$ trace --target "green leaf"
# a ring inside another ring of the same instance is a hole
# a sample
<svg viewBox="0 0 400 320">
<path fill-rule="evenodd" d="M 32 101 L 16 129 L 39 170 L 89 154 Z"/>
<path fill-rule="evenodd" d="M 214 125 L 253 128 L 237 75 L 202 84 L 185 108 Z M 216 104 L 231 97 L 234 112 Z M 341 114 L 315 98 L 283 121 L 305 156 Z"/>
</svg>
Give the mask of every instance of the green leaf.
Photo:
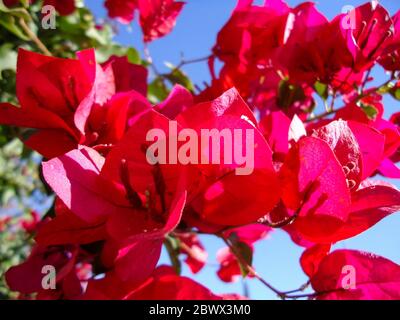
<svg viewBox="0 0 400 320">
<path fill-rule="evenodd" d="M 6 156 L 11 157 L 16 157 L 20 156 L 23 150 L 23 143 L 18 139 L 16 138 L 12 140 L 7 144 L 3 147 L 3 151 Z"/>
<path fill-rule="evenodd" d="M 168 95 L 168 89 L 165 84 L 162 78 L 161 77 L 157 77 L 156 79 L 152 81 L 148 87 L 148 99 L 154 104 L 158 103 L 166 99 Z"/>
<path fill-rule="evenodd" d="M 180 247 L 180 243 L 179 239 L 176 238 L 171 236 L 167 236 L 164 242 L 165 248 L 166 248 L 170 258 L 173 267 L 178 275 L 180 275 L 182 269 L 181 262 L 179 259 Z"/>
<path fill-rule="evenodd" d="M 31 19 L 31 17 L 29 13 L 26 9 L 19 7 L 13 8 L 9 8 L 6 6 L 4 4 L 3 0 L 0 0 L 0 12 L 4 12 L 14 16 L 22 18 L 26 21 L 30 21 Z"/>
<path fill-rule="evenodd" d="M 361 108 L 370 119 L 375 119 L 377 114 L 378 114 L 378 110 L 372 105 L 363 103 L 361 101 L 360 106 Z"/>
<path fill-rule="evenodd" d="M 252 250 L 246 243 L 242 242 L 237 242 L 235 245 L 235 247 L 238 252 L 241 256 L 243 260 L 247 263 L 247 265 L 251 266 L 252 264 L 253 257 Z M 240 263 L 239 263 L 243 278 L 247 276 L 249 272 L 248 268 Z"/>
<path fill-rule="evenodd" d="M 0 47 L 0 79 L 2 79 L 2 75 L 1 74 L 3 70 L 16 70 L 17 56 L 17 52 L 13 50 L 13 45 L 10 43 L 6 43 L 1 46 Z"/>
<path fill-rule="evenodd" d="M 173 64 L 166 62 L 165 65 L 172 70 L 171 71 L 170 73 L 164 75 L 165 78 L 173 85 L 177 84 L 181 85 L 187 89 L 192 92 L 194 92 L 194 86 L 192 82 L 188 76 L 180 69 L 176 68 Z"/>
<path fill-rule="evenodd" d="M 393 88 L 390 90 L 390 94 L 391 94 L 394 99 L 395 97 L 395 99 L 400 101 L 400 88 Z"/>
<path fill-rule="evenodd" d="M 281 80 L 278 91 L 279 95 L 278 96 L 278 105 L 283 108 L 289 108 L 295 102 L 299 101 L 303 101 L 305 98 L 305 94 L 302 88 L 301 87 L 296 85 L 290 84 L 288 80 Z"/>
<path fill-rule="evenodd" d="M 127 57 L 129 62 L 133 64 L 141 64 L 141 60 L 139 52 L 134 48 L 133 49 L 132 47 L 127 50 Z"/>
<path fill-rule="evenodd" d="M 23 31 L 17 23 L 15 17 L 6 13 L 0 11 L 0 25 L 4 27 L 7 30 L 12 33 L 19 38 L 26 41 L 29 41 L 29 37 L 25 35 Z"/>
<path fill-rule="evenodd" d="M 391 82 L 388 83 L 378 88 L 377 93 L 382 94 L 386 94 L 391 92 L 392 89 L 393 91 L 394 84 Z"/>
<path fill-rule="evenodd" d="M 110 57 L 114 55 L 118 56 L 122 56 L 126 55 L 127 49 L 115 44 L 111 44 L 111 45 L 105 47 L 103 46 L 96 49 L 96 59 L 99 63 L 103 63 L 107 61 Z"/>
<path fill-rule="evenodd" d="M 234 248 L 233 250 L 231 249 L 232 253 L 237 257 L 237 260 L 239 264 L 241 272 L 243 277 L 247 276 L 249 272 L 247 266 L 252 266 L 253 254 L 253 252 L 250 246 L 245 243 L 240 241 L 236 234 L 237 233 L 232 233 L 229 237 L 230 242 Z M 246 265 L 243 264 L 245 263 Z"/>
<path fill-rule="evenodd" d="M 314 88 L 317 93 L 323 100 L 327 100 L 328 96 L 328 85 L 325 84 L 318 81 L 314 84 Z"/>
<path fill-rule="evenodd" d="M 7 205 L 8 202 L 14 197 L 15 197 L 16 193 L 14 188 L 10 187 L 9 187 L 2 191 L 1 198 L 1 204 L 3 205 Z"/>
<path fill-rule="evenodd" d="M 20 1 L 23 6 L 23 7 L 28 8 L 29 8 L 30 2 L 30 0 L 20 0 Z"/>
<path fill-rule="evenodd" d="M 92 27 L 90 28 L 89 28 L 85 31 L 85 35 L 89 38 L 93 39 L 101 45 L 107 45 L 107 40 L 96 28 Z"/>
</svg>

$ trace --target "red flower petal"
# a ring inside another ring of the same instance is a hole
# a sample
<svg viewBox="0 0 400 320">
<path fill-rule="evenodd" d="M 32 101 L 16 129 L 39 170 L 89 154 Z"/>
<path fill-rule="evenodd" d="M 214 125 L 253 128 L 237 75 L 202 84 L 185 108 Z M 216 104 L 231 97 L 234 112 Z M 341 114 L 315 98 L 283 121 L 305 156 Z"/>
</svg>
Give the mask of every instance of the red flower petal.
<svg viewBox="0 0 400 320">
<path fill-rule="evenodd" d="M 316 292 L 320 294 L 317 298 L 327 300 L 334 300 L 338 299 L 343 300 L 370 300 L 375 299 L 388 300 L 400 298 L 400 266 L 389 260 L 375 255 L 358 251 L 348 250 L 337 250 L 332 253 L 323 259 L 316 274 L 311 279 L 312 286 Z"/>
</svg>

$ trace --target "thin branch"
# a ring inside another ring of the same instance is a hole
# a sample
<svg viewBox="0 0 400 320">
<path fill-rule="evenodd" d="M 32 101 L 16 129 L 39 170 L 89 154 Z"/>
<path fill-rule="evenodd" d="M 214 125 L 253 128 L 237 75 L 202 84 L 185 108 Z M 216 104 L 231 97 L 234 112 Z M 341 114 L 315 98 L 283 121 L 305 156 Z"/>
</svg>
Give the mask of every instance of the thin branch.
<svg viewBox="0 0 400 320">
<path fill-rule="evenodd" d="M 305 122 L 311 122 L 317 120 L 322 119 L 330 115 L 335 113 L 340 110 L 344 109 L 344 107 L 342 107 L 340 108 L 335 110 L 331 110 L 315 116 L 311 118 L 305 120 Z"/>
<path fill-rule="evenodd" d="M 306 294 L 290 295 L 285 295 L 285 298 L 289 299 L 293 299 L 308 298 L 313 298 L 321 294 L 317 293 L 309 293 L 311 294 Z"/>
<path fill-rule="evenodd" d="M 298 288 L 293 290 L 282 292 L 286 295 L 289 295 L 295 293 L 304 291 L 310 284 L 310 281 L 307 281 L 307 282 Z"/>
<path fill-rule="evenodd" d="M 23 18 L 20 18 L 19 21 L 20 26 L 21 26 L 24 31 L 29 37 L 36 45 L 40 51 L 44 54 L 48 56 L 52 56 L 51 52 L 50 52 L 40 39 L 37 37 L 35 33 L 33 33 Z"/>
<path fill-rule="evenodd" d="M 296 213 L 289 217 L 282 220 L 278 222 L 271 222 L 266 219 L 261 222 L 261 224 L 263 224 L 269 227 L 274 228 L 281 228 L 290 224 L 298 217 L 298 212 L 296 212 Z"/>
<path fill-rule="evenodd" d="M 305 120 L 305 122 L 311 122 L 317 120 L 322 119 L 341 110 L 345 108 L 345 106 L 342 107 L 335 110 L 331 110 Z M 399 80 L 399 75 L 394 72 L 393 71 L 391 77 L 387 81 L 380 85 L 375 88 L 375 91 L 378 91 L 379 89 L 389 85 L 390 83 L 394 81 Z M 368 95 L 365 92 L 364 88 L 363 87 L 362 91 L 353 102 L 357 102 L 366 96 Z M 365 86 L 364 83 L 363 86 Z"/>
<path fill-rule="evenodd" d="M 235 246 L 227 239 L 225 237 L 221 236 L 221 238 L 226 244 L 230 249 L 232 252 L 236 257 L 241 265 L 247 269 L 246 271 L 252 276 L 254 277 L 262 283 L 268 288 L 275 293 L 282 299 L 284 299 L 286 295 L 274 287 L 270 284 L 257 273 L 254 268 L 247 263 L 241 254 L 237 251 Z"/>
<path fill-rule="evenodd" d="M 198 63 L 200 62 L 207 61 L 213 55 L 208 55 L 208 56 L 186 60 L 182 58 L 181 62 L 175 67 L 175 71 L 177 69 L 179 69 L 184 66 L 190 64 Z"/>
<path fill-rule="evenodd" d="M 198 259 L 197 258 L 198 255 L 194 252 L 192 248 L 191 248 L 183 242 L 181 241 L 179 241 L 179 246 L 186 254 L 194 259 Z"/>
<path fill-rule="evenodd" d="M 144 45 L 144 54 L 147 62 L 148 62 L 156 76 L 161 76 L 161 74 L 156 67 L 154 63 L 148 46 L 146 42 Z"/>
<path fill-rule="evenodd" d="M 165 73 L 159 74 L 160 76 L 165 77 L 177 71 L 186 65 L 207 61 L 212 55 L 207 55 L 209 56 L 204 57 L 187 60 L 185 60 L 182 58 L 180 62 L 177 66 L 173 67 L 169 73 Z M 201 91 L 200 89 L 199 91 Z"/>
<path fill-rule="evenodd" d="M 370 76 L 372 70 L 372 66 L 370 69 L 369 68 L 362 83 L 361 89 L 360 90 L 360 94 L 363 94 L 364 90 Z"/>
<path fill-rule="evenodd" d="M 335 90 L 333 94 L 331 102 L 328 110 L 326 111 L 329 112 L 334 110 L 334 105 L 336 100 L 337 94 L 337 90 Z"/>
</svg>

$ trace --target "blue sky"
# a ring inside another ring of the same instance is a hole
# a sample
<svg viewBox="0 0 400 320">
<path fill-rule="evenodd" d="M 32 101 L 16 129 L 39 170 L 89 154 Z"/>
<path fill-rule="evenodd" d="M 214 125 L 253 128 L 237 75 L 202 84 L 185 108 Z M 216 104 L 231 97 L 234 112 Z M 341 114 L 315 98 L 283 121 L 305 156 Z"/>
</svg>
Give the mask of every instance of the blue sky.
<svg viewBox="0 0 400 320">
<path fill-rule="evenodd" d="M 150 50 L 154 61 L 161 70 L 165 61 L 176 63 L 180 62 L 181 52 L 188 59 L 203 57 L 208 55 L 214 43 L 218 31 L 228 19 L 236 4 L 236 0 L 186 0 L 187 4 L 178 20 L 177 26 L 171 34 L 150 44 Z M 303 249 L 292 243 L 286 233 L 277 230 L 269 238 L 258 243 L 255 250 L 254 264 L 258 272 L 273 285 L 283 291 L 297 288 L 308 280 L 299 266 L 299 258 Z M 390 259 L 400 264 L 400 215 L 396 214 L 389 217 L 378 223 L 375 227 L 356 237 L 339 243 L 336 248 L 358 249 L 375 253 Z M 216 273 L 217 268 L 215 258 L 216 251 L 224 245 L 221 241 L 210 236 L 203 236 L 203 241 L 209 253 L 209 264 L 194 278 L 217 293 L 244 292 L 240 281 L 234 284 L 225 284 L 218 280 Z M 116 41 L 142 51 L 141 33 L 135 22 L 129 28 L 121 25 Z M 341 12 L 343 7 L 347 5 L 357 6 L 367 1 L 337 0 L 316 1 L 318 9 L 330 18 Z M 200 85 L 205 81 L 209 81 L 210 77 L 205 63 L 186 65 L 184 69 L 195 83 Z M 248 280 L 251 298 L 258 299 L 275 299 L 276 295 L 255 280 Z M 86 4 L 93 10 L 98 18 L 105 17 L 106 13 L 102 5 L 103 1 L 95 0 L 85 0 Z M 380 3 L 393 13 L 400 9 L 400 0 L 381 0 Z M 385 98 L 385 106 L 387 115 L 399 109 L 399 103 L 390 98 Z M 385 82 L 383 72 L 375 72 L 376 82 L 381 83 Z M 303 2 L 296 0 L 288 0 L 287 3 L 293 6 Z M 182 274 L 192 276 L 186 266 Z M 168 262 L 168 258 L 164 252 L 161 261 Z M 255 1 L 258 5 L 262 1 Z"/>
</svg>

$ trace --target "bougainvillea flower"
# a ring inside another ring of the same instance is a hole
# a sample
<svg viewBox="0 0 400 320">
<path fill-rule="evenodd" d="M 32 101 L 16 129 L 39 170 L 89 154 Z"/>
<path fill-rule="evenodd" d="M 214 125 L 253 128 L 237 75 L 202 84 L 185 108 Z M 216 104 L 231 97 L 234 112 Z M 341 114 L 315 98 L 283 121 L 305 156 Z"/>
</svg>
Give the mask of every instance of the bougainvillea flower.
<svg viewBox="0 0 400 320">
<path fill-rule="evenodd" d="M 363 82 L 365 74 L 365 71 L 357 71 L 352 68 L 348 67 L 344 67 L 336 73 L 333 77 L 330 82 L 332 89 L 338 92 L 345 94 L 351 94 L 355 92 L 354 89 L 355 87 L 359 87 Z"/>
<path fill-rule="evenodd" d="M 318 271 L 312 276 L 311 281 L 312 286 L 318 295 L 316 299 L 333 300 L 375 300 L 391 300 L 400 298 L 400 266 L 393 262 L 385 258 L 373 254 L 350 250 L 338 250 L 333 252 L 324 258 L 319 265 Z"/>
<path fill-rule="evenodd" d="M 40 245 L 45 246 L 69 244 L 88 244 L 107 239 L 104 221 L 97 224 L 91 224 L 81 219 L 66 207 L 67 206 L 58 199 L 56 201 L 55 208 L 56 216 L 50 220 L 42 224 L 34 240 Z"/>
<path fill-rule="evenodd" d="M 151 111 L 145 113 L 130 129 L 124 138 L 112 150 L 108 155 L 104 165 L 104 158 L 95 151 L 87 147 L 72 151 L 63 156 L 51 160 L 43 164 L 43 172 L 46 180 L 66 206 L 78 217 L 92 226 L 99 226 L 105 222 L 107 233 L 115 244 L 110 247 L 109 255 L 112 262 L 112 272 L 121 282 L 138 283 L 146 278 L 156 266 L 161 250 L 162 242 L 165 234 L 174 229 L 180 220 L 185 201 L 185 191 L 177 185 L 180 181 L 178 168 L 169 168 L 170 172 L 161 168 L 154 168 L 147 162 L 145 153 L 142 148 L 146 141 L 147 130 L 142 130 L 157 126 L 165 129 L 168 125 L 168 120 L 155 112 Z M 144 255 L 147 259 L 141 258 L 142 264 L 132 263 Z M 169 179 L 169 173 L 173 179 Z"/>
<path fill-rule="evenodd" d="M 356 138 L 358 144 L 362 155 L 362 180 L 371 176 L 380 165 L 383 157 L 385 137 L 377 130 L 365 124 L 354 121 L 348 121 L 348 124 Z"/>
<path fill-rule="evenodd" d="M 236 257 L 231 251 L 229 247 L 223 247 L 217 251 L 217 260 L 220 265 L 220 267 L 217 272 L 217 275 L 219 278 L 221 280 L 228 283 L 230 282 L 234 282 L 240 279 L 242 275 L 241 269 Z"/>
<path fill-rule="evenodd" d="M 185 3 L 181 1 L 169 0 L 138 0 L 138 6 L 140 14 L 140 23 L 143 33 L 143 39 L 145 42 L 149 42 L 166 35 L 172 31 L 176 23 L 176 20 L 182 9 Z"/>
<path fill-rule="evenodd" d="M 40 215 L 35 211 L 31 211 L 29 214 L 29 218 L 25 218 L 20 221 L 22 227 L 28 234 L 32 234 L 37 231 L 37 229 L 41 227 L 41 222 Z"/>
<path fill-rule="evenodd" d="M 280 48 L 277 52 L 276 63 L 284 70 L 288 70 L 290 81 L 308 82 L 311 86 L 315 81 L 330 82 L 333 76 L 344 67 L 351 66 L 352 59 L 341 34 L 339 26 L 340 20 L 336 19 L 330 22 L 316 9 L 314 3 L 308 2 L 300 5 L 293 9 L 291 15 L 291 23 L 289 35 L 285 45 Z"/>
<path fill-rule="evenodd" d="M 93 145 L 115 143 L 123 134 L 127 126 L 127 121 L 134 113 L 143 110 L 136 105 L 141 104 L 143 108 L 151 106 L 142 95 L 146 95 L 147 88 L 146 81 L 147 74 L 143 67 L 129 64 L 125 58 L 112 58 L 103 68 L 96 64 L 93 50 L 82 51 L 77 54 L 78 60 L 48 57 L 20 49 L 18 57 L 17 76 L 17 94 L 21 107 L 17 108 L 9 104 L 0 104 L 0 120 L 2 124 L 13 125 L 36 130 L 30 133 L 24 141 L 28 146 L 37 151 L 47 158 L 51 158 L 65 153 L 75 148 L 78 144 Z M 116 89 L 126 93 L 124 97 L 114 96 Z M 125 99 L 122 104 L 121 99 Z"/>
<path fill-rule="evenodd" d="M 75 260 L 78 252 L 78 248 L 74 246 L 52 246 L 48 247 L 44 246 L 35 246 L 30 255 L 26 261 L 19 265 L 11 268 L 7 271 L 5 277 L 8 285 L 12 290 L 27 294 L 35 293 L 43 290 L 42 284 L 43 276 L 43 267 L 49 265 L 54 267 L 56 271 L 56 283 L 62 282 L 70 273 L 74 271 Z"/>
<path fill-rule="evenodd" d="M 354 10 L 348 14 L 354 16 L 354 21 L 355 27 L 351 28 L 343 29 L 343 23 L 341 26 L 345 35 L 346 35 L 348 47 L 353 56 L 354 64 L 354 69 L 359 70 L 368 69 L 378 57 L 380 57 L 386 45 L 390 42 L 393 37 L 393 22 L 385 8 L 380 5 L 377 1 L 371 1 L 354 9 Z"/>
<path fill-rule="evenodd" d="M 162 244 L 163 239 L 144 239 L 124 246 L 112 241 L 107 241 L 104 246 L 100 256 L 101 263 L 107 271 L 102 277 L 97 278 L 93 278 L 88 281 L 87 289 L 80 299 L 88 300 L 103 299 L 122 299 L 149 278 L 152 274 L 160 257 Z"/>
<path fill-rule="evenodd" d="M 62 156 L 43 163 L 43 172 L 45 179 L 66 206 L 77 216 L 81 219 L 89 223 L 97 223 L 102 222 L 115 210 L 115 206 L 113 202 L 122 201 L 121 205 L 125 202 L 123 191 L 112 186 L 108 187 L 108 183 L 102 180 L 99 174 L 104 162 L 104 158 L 94 150 L 89 148 L 83 148 L 78 150 L 74 150 Z M 107 194 L 107 198 L 103 195 Z"/>
<path fill-rule="evenodd" d="M 328 255 L 331 248 L 331 244 L 316 244 L 306 249 L 302 254 L 300 259 L 300 263 L 303 270 L 306 275 L 311 278 L 317 271 L 320 264 L 324 257 Z"/>
<path fill-rule="evenodd" d="M 144 96 L 134 90 L 132 90 L 127 92 L 117 93 L 111 97 L 105 105 L 101 106 L 97 104 L 93 106 L 87 122 L 87 130 L 86 135 L 88 138 L 85 143 L 85 145 L 89 145 L 105 154 L 107 150 L 120 140 L 128 130 L 131 118 L 151 108 L 151 105 Z"/>
<path fill-rule="evenodd" d="M 319 242 L 328 235 L 333 233 L 347 221 L 349 212 L 350 202 L 350 193 L 343 168 L 330 147 L 326 142 L 318 138 L 312 137 L 303 137 L 290 150 L 280 172 L 283 190 L 282 199 L 286 207 L 295 212 L 297 217 L 294 224 L 299 232 L 303 234 L 306 239 L 313 241 Z"/>
<path fill-rule="evenodd" d="M 394 29 L 394 35 L 392 39 L 385 44 L 385 47 L 379 60 L 377 61 L 386 69 L 384 70 L 393 71 L 400 70 L 400 52 L 399 48 L 400 42 L 400 11 L 398 11 L 392 18 Z"/>
<path fill-rule="evenodd" d="M 94 58 L 94 49 L 78 53 L 78 60 L 48 57 L 21 49 L 18 56 L 17 75 L 17 96 L 21 106 L 20 108 L 7 104 L 0 104 L 0 116 L 2 124 L 13 125 L 28 128 L 40 129 L 29 138 L 34 139 L 27 144 L 47 155 L 54 156 L 53 148 L 58 151 L 68 151 L 74 143 L 84 140 L 84 129 L 86 121 L 93 103 L 108 98 L 97 94 L 95 82 L 96 74 L 102 72 L 96 65 Z M 34 144 L 47 137 L 47 146 Z M 37 133 L 41 139 L 34 138 Z"/>
<path fill-rule="evenodd" d="M 137 0 L 106 0 L 104 4 L 108 12 L 109 17 L 113 18 L 117 18 L 121 23 L 129 23 L 133 20 L 134 16 L 134 12 L 137 7 Z"/>
<path fill-rule="evenodd" d="M 392 115 L 390 118 L 390 122 L 397 126 L 398 131 L 400 132 L 400 112 L 397 112 L 393 114 Z M 390 156 L 390 160 L 394 163 L 399 162 L 400 160 L 400 147 Z"/>
<path fill-rule="evenodd" d="M 337 159 L 341 164 L 345 174 L 349 188 L 356 190 L 362 179 L 362 155 L 357 140 L 347 122 L 340 120 L 336 120 L 314 131 L 312 136 L 319 138 L 327 142 L 334 153 Z"/>
<path fill-rule="evenodd" d="M 115 91 L 119 93 L 134 90 L 144 96 L 147 96 L 147 82 L 148 72 L 146 68 L 140 65 L 130 63 L 127 57 L 112 56 L 103 64 L 103 68 L 106 69 L 108 65 L 111 65 L 114 76 L 115 86 Z"/>
<path fill-rule="evenodd" d="M 175 119 L 178 115 L 189 107 L 194 106 L 194 99 L 192 94 L 185 88 L 179 85 L 175 85 L 166 99 L 155 107 L 156 110 L 170 119 Z"/>
<path fill-rule="evenodd" d="M 283 162 L 285 156 L 289 149 L 289 134 L 290 120 L 284 113 L 280 111 L 276 111 L 271 113 L 260 120 L 259 125 L 261 131 L 268 142 L 273 152 L 273 157 L 274 161 L 279 161 Z"/>
<path fill-rule="evenodd" d="M 172 269 L 165 267 L 159 267 L 149 279 L 125 298 L 128 300 L 221 300 L 221 297 L 212 293 L 211 291 L 200 284 L 189 278 L 178 276 Z"/>
<path fill-rule="evenodd" d="M 100 175 L 103 166 L 104 158 L 92 149 L 86 148 L 72 151 L 65 155 L 47 162 L 43 164 L 43 171 L 45 179 L 68 208 L 81 219 L 92 224 L 97 224 L 107 221 L 107 227 L 110 234 L 118 240 L 127 240 L 131 235 L 134 240 L 145 234 L 144 238 L 162 237 L 166 232 L 163 228 L 172 229 L 179 221 L 185 198 L 183 190 L 174 199 L 159 200 L 166 207 L 161 209 L 155 208 L 145 209 L 140 203 L 147 192 L 154 197 L 160 197 L 155 190 L 143 189 L 143 198 L 137 194 L 126 179 L 128 179 L 125 161 L 129 161 L 130 155 L 126 153 L 126 160 L 119 159 L 119 169 L 112 166 L 117 163 L 121 150 L 128 139 L 114 148 L 107 159 L 109 164 Z M 149 189 L 148 182 L 152 181 L 155 188 L 153 175 L 145 176 L 148 181 L 141 181 L 144 187 Z M 171 214 L 169 217 L 167 211 L 169 203 L 171 207 Z M 116 176 L 110 176 L 114 168 L 119 171 L 113 172 Z M 104 177 L 113 177 L 115 180 L 108 179 Z M 167 215 L 163 220 L 162 215 Z M 132 147 L 131 152 L 135 153 Z M 120 181 L 120 185 L 115 182 Z M 135 196 L 136 202 L 133 201 Z"/>
<path fill-rule="evenodd" d="M 392 157 L 395 157 L 400 147 L 400 131 L 397 125 L 389 121 L 382 119 L 377 119 L 372 125 L 383 134 L 385 138 L 385 142 L 384 146 L 382 163 L 378 170 L 382 173 L 386 172 L 386 176 L 394 178 L 398 177 L 400 173 L 400 169 L 395 166 L 392 160 Z M 386 169 L 389 167 L 391 170 Z"/>
<path fill-rule="evenodd" d="M 108 11 L 109 17 L 116 18 L 123 23 L 130 23 L 134 18 L 134 14 L 136 10 L 139 12 L 139 20 L 143 35 L 143 40 L 147 43 L 164 36 L 172 31 L 176 23 L 176 20 L 182 9 L 185 3 L 186 2 L 171 0 L 130 0 L 126 1 L 116 0 L 106 0 L 105 5 Z"/>
<path fill-rule="evenodd" d="M 213 49 L 213 51 L 218 58 L 225 63 L 239 66 L 239 68 L 254 66 L 261 61 L 266 62 L 273 49 L 284 43 L 286 21 L 289 10 L 288 6 L 281 1 L 266 1 L 264 6 L 251 5 L 253 1 L 239 1 L 230 19 L 220 31 L 217 37 L 217 42 Z"/>
<path fill-rule="evenodd" d="M 400 133 L 398 127 L 395 123 L 386 120 L 382 118 L 383 114 L 383 106 L 381 102 L 382 97 L 379 95 L 367 96 L 366 99 L 361 99 L 361 106 L 351 103 L 347 104 L 345 107 L 338 111 L 335 118 L 349 120 L 348 123 L 352 130 L 362 151 L 363 161 L 363 178 L 367 178 L 377 170 L 389 177 L 396 177 L 400 174 L 398 169 L 394 164 L 391 158 L 395 157 L 400 145 Z M 373 108 L 377 114 L 371 118 L 364 112 L 363 108 Z"/>
<path fill-rule="evenodd" d="M 198 273 L 204 266 L 208 258 L 208 254 L 197 235 L 193 233 L 178 233 L 177 236 L 180 242 L 180 252 L 186 256 L 185 262 L 188 266 L 193 274 Z"/>
<path fill-rule="evenodd" d="M 239 1 L 230 19 L 220 31 L 213 49 L 214 54 L 209 61 L 209 65 L 212 77 L 212 86 L 204 90 L 200 96 L 214 99 L 232 87 L 236 87 L 244 99 L 251 101 L 253 105 L 262 105 L 275 94 L 281 77 L 277 73 L 270 65 L 270 59 L 275 50 L 285 42 L 286 25 L 288 20 L 289 8 L 283 1 L 266 1 L 263 6 L 252 5 L 253 1 Z M 216 57 L 224 63 L 217 78 L 214 66 Z"/>
<path fill-rule="evenodd" d="M 114 299 L 137 300 L 199 300 L 197 299 L 217 300 L 226 299 L 224 295 L 220 296 L 214 294 L 208 289 L 193 280 L 186 277 L 178 276 L 172 268 L 168 266 L 159 266 L 149 277 L 140 283 L 133 284 L 129 284 L 120 281 L 115 274 L 107 274 L 102 280 L 89 280 L 88 288 L 82 299 Z M 226 298 L 236 299 L 240 297 L 231 296 Z"/>
<path fill-rule="evenodd" d="M 381 163 L 379 167 L 379 173 L 386 177 L 390 178 L 394 178 L 396 179 L 400 178 L 400 168 L 394 162 L 389 159 L 384 159 Z"/>
<path fill-rule="evenodd" d="M 381 163 L 379 167 L 379 172 L 383 175 L 387 177 L 394 178 L 400 178 L 400 168 L 396 165 L 400 160 L 400 146 L 398 145 L 400 138 L 400 112 L 393 114 L 390 119 L 390 124 L 384 121 L 385 126 L 387 129 L 382 132 L 383 134 L 387 133 L 385 136 L 389 135 L 390 138 L 385 139 L 385 147 L 387 144 L 387 153 L 388 157 L 384 159 Z"/>
<path fill-rule="evenodd" d="M 195 185 L 198 186 L 198 190 L 193 192 L 193 196 L 188 199 L 190 205 L 205 221 L 215 224 L 236 226 L 254 222 L 272 209 L 279 200 L 280 191 L 278 179 L 272 164 L 272 151 L 256 126 L 256 121 L 253 114 L 235 89 L 231 89 L 218 98 L 211 102 L 201 103 L 191 107 L 179 114 L 176 120 L 183 128 L 190 128 L 196 130 L 199 136 L 204 140 L 202 129 L 228 130 L 232 136 L 235 129 L 242 132 L 241 139 L 233 142 L 233 147 L 247 148 L 249 142 L 246 135 L 249 129 L 254 135 L 254 148 L 248 151 L 254 154 L 254 164 L 250 174 L 242 175 L 235 175 L 235 169 L 244 165 L 231 159 L 230 163 L 222 159 L 219 164 L 197 165 L 201 173 Z M 224 147 L 224 141 L 220 138 L 221 151 Z M 226 155 L 220 151 L 221 158 Z M 206 155 L 211 160 L 211 153 Z"/>
<path fill-rule="evenodd" d="M 365 231 L 373 226 L 387 216 L 400 210 L 400 192 L 393 186 L 388 183 L 377 181 L 369 181 L 367 180 L 362 183 L 357 191 L 352 193 L 352 196 L 348 219 L 345 224 L 330 236 L 327 236 L 324 240 L 327 242 L 333 243 L 353 237 Z"/>
<path fill-rule="evenodd" d="M 289 149 L 291 141 L 297 142 L 301 137 L 307 135 L 305 125 L 297 115 L 293 116 L 292 120 L 281 111 L 274 111 L 262 118 L 259 122 L 259 128 L 270 145 L 273 152 L 273 158 L 274 162 L 280 163 L 284 162 L 285 157 Z"/>
<path fill-rule="evenodd" d="M 8 112 L 16 115 L 16 121 L 22 122 L 15 125 L 25 126 L 23 115 L 30 112 L 32 117 L 31 124 L 39 120 L 34 118 L 35 114 L 34 110 L 43 114 L 42 121 L 58 120 L 55 125 L 64 128 L 59 124 L 61 116 L 69 123 L 74 122 L 73 113 L 89 93 L 93 86 L 96 67 L 94 60 L 94 50 L 87 51 L 78 56 L 78 60 L 54 58 L 41 55 L 21 49 L 20 48 L 18 57 L 17 74 L 17 95 L 22 108 Z M 54 116 L 58 116 L 57 120 Z"/>
<path fill-rule="evenodd" d="M 180 164 L 166 164 L 152 165 L 147 161 L 146 150 L 150 143 L 146 139 L 147 134 L 150 129 L 157 128 L 169 135 L 169 120 L 155 111 L 151 110 L 140 117 L 131 126 L 129 130 L 120 142 L 112 149 L 107 158 L 100 175 L 102 179 L 115 183 L 124 189 L 130 205 L 118 209 L 110 218 L 107 224 L 108 231 L 117 239 L 135 238 L 143 233 L 148 237 L 159 236 L 166 233 L 164 229 L 172 230 L 179 221 L 185 203 L 186 193 L 186 180 L 183 168 Z"/>
</svg>

